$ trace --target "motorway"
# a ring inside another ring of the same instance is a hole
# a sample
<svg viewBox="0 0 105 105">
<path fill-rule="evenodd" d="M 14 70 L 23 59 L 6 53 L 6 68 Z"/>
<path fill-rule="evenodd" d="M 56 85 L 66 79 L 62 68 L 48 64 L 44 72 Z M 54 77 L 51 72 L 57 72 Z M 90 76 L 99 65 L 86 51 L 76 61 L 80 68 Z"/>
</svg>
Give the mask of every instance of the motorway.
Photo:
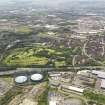
<svg viewBox="0 0 105 105">
<path fill-rule="evenodd" d="M 84 70 L 88 69 L 89 70 L 93 70 L 97 69 L 98 70 L 105 70 L 105 66 L 81 66 L 77 67 L 71 67 L 57 68 L 18 68 L 14 70 L 10 70 L 6 71 L 7 70 L 3 71 L 4 70 L 0 71 L 0 76 L 4 76 L 9 75 L 9 76 L 14 75 L 20 73 L 27 73 L 40 72 L 51 72 L 55 71 L 53 72 L 67 71 L 71 71 L 78 70 L 76 71 L 80 70 Z"/>
</svg>

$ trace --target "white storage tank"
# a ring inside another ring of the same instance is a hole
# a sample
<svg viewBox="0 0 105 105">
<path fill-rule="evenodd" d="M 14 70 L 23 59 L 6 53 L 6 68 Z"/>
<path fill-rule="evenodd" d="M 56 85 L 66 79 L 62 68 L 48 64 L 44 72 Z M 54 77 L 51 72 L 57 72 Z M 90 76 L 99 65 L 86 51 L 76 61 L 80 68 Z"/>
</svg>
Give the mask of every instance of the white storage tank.
<svg viewBox="0 0 105 105">
<path fill-rule="evenodd" d="M 15 78 L 15 82 L 21 84 L 26 82 L 28 78 L 26 77 L 28 76 L 18 76 Z"/>
<path fill-rule="evenodd" d="M 43 79 L 43 75 L 41 74 L 32 74 L 31 76 L 31 80 L 34 81 L 39 81 Z"/>
</svg>

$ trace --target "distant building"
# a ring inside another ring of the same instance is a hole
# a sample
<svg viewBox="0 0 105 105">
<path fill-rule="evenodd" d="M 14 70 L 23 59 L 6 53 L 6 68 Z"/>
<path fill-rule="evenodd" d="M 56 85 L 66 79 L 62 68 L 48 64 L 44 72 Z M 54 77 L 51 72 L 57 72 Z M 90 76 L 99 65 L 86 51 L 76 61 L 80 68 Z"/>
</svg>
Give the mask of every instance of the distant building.
<svg viewBox="0 0 105 105">
<path fill-rule="evenodd" d="M 61 76 L 61 74 L 59 73 L 52 73 L 54 74 L 49 74 L 51 78 L 52 77 Z"/>
</svg>

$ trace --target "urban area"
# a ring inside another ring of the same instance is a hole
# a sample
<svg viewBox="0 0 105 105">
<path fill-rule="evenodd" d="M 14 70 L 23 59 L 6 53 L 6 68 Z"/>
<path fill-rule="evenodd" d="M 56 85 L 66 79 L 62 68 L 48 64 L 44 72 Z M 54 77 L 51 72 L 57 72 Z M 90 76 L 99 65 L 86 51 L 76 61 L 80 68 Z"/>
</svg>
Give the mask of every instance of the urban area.
<svg viewBox="0 0 105 105">
<path fill-rule="evenodd" d="M 103 0 L 56 0 L 3 0 L 4 3 L 0 1 L 0 105 L 105 105 L 105 1 Z"/>
</svg>

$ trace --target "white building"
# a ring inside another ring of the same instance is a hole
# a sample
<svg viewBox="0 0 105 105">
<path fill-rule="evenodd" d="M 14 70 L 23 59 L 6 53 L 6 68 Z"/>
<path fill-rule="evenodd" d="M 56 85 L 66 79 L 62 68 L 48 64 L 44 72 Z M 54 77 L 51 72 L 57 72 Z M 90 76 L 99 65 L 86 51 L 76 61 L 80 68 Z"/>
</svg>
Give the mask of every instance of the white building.
<svg viewBox="0 0 105 105">
<path fill-rule="evenodd" d="M 101 83 L 100 87 L 104 89 L 105 89 L 105 72 L 104 71 L 100 71 L 94 70 L 93 69 L 92 74 L 98 75 L 96 76 L 101 79 Z"/>
<path fill-rule="evenodd" d="M 93 70 L 92 73 L 93 74 L 97 75 L 98 78 L 105 79 L 105 72 L 103 71 L 101 71 Z"/>
<path fill-rule="evenodd" d="M 57 102 L 55 101 L 51 101 L 50 100 L 49 105 L 57 105 Z"/>
<path fill-rule="evenodd" d="M 105 89 L 105 79 L 102 79 L 101 84 L 101 88 Z"/>
<path fill-rule="evenodd" d="M 72 86 L 66 86 L 64 85 L 61 87 L 66 88 L 73 91 L 81 93 L 85 92 L 84 91 L 84 89 L 82 88 L 80 88 Z"/>
</svg>

